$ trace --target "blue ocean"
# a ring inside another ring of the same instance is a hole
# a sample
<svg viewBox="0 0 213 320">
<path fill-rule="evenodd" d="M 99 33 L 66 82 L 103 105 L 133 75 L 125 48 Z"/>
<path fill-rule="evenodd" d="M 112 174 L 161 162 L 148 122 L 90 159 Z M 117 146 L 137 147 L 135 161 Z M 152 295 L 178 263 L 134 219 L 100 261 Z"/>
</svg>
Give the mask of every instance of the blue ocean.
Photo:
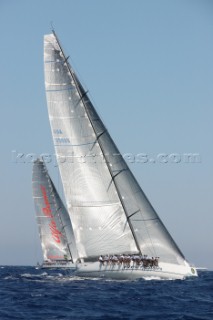
<svg viewBox="0 0 213 320">
<path fill-rule="evenodd" d="M 82 319 L 136 319 L 157 320 L 161 319 L 178 320 L 189 320 L 193 319 L 204 320 L 213 320 L 213 271 L 200 271 L 198 278 L 183 280 L 160 280 L 146 279 L 134 281 L 115 281 L 100 279 L 77 278 L 71 271 L 65 270 L 51 270 L 37 269 L 34 267 L 22 267 L 2 266 L 0 269 L 0 320 L 25 319 L 29 320 Z"/>
</svg>

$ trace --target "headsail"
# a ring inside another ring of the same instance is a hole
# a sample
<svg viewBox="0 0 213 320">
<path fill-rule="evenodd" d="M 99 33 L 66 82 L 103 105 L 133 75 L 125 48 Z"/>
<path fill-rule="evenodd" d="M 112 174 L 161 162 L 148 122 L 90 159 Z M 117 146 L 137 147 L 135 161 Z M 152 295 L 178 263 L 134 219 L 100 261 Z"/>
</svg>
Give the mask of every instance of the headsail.
<svg viewBox="0 0 213 320">
<path fill-rule="evenodd" d="M 44 39 L 44 56 L 46 93 L 48 109 L 52 132 L 69 213 L 73 222 L 78 249 L 81 257 L 87 257 L 107 253 L 139 252 L 144 254 L 158 256 L 165 262 L 184 264 L 184 257 L 144 194 L 117 148 L 67 60 L 55 34 L 46 35 Z"/>
<path fill-rule="evenodd" d="M 35 202 L 36 217 L 39 229 L 39 233 L 41 241 L 44 260 L 64 260 L 76 262 L 78 255 L 77 251 L 72 227 L 69 216 L 56 190 L 54 185 L 49 176 L 44 162 L 38 159 L 34 162 L 33 169 L 33 176 L 32 181 L 34 204 Z"/>
</svg>

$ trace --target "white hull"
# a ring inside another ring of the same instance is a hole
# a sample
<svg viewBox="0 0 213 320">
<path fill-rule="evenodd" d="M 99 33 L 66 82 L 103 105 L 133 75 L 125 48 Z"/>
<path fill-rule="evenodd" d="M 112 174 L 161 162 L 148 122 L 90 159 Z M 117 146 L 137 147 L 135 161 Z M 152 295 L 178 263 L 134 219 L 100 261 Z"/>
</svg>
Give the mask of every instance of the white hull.
<svg viewBox="0 0 213 320">
<path fill-rule="evenodd" d="M 171 279 L 173 280 L 178 279 L 184 279 L 187 277 L 197 276 L 197 272 L 195 268 L 192 267 L 186 262 L 184 266 L 165 263 L 160 263 L 158 267 L 147 267 L 145 268 L 141 266 L 136 267 L 132 265 L 129 268 L 117 265 L 111 266 L 113 265 L 101 265 L 98 261 L 93 263 L 83 263 L 78 265 L 75 274 L 81 277 L 91 277 L 106 278 L 120 280 L 134 280 L 142 278 Z"/>
</svg>

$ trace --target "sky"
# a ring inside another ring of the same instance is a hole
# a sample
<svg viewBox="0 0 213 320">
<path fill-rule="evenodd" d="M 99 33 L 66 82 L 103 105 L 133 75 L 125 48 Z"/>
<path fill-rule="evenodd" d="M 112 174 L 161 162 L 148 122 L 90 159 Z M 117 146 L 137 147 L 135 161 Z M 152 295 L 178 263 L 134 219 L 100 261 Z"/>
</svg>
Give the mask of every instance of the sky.
<svg viewBox="0 0 213 320">
<path fill-rule="evenodd" d="M 213 269 L 213 150 L 212 146 L 213 130 L 213 58 L 213 2 L 209 0 L 89 0 L 44 0 L 30 1 L 0 0 L 0 70 L 1 149 L 0 184 L 1 205 L 0 214 L 0 265 L 33 265 L 42 260 L 42 255 L 32 196 L 32 164 L 29 154 L 39 155 L 43 153 L 54 155 L 54 151 L 48 118 L 44 86 L 43 57 L 43 35 L 51 32 L 52 23 L 64 49 L 84 86 L 88 90 L 92 100 L 120 151 L 124 156 L 142 188 L 183 253 L 193 265 Z M 53 160 L 47 167 L 60 193 L 62 189 L 57 167 Z M 193 159 L 189 162 L 187 154 L 194 154 Z M 22 158 L 18 154 L 24 154 Z"/>
</svg>

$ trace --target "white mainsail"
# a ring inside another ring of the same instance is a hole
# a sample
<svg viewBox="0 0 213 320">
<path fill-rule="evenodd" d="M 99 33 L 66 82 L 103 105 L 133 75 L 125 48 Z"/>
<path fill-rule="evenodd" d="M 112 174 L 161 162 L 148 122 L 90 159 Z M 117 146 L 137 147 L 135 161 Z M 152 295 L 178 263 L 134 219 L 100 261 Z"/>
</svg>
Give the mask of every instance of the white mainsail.
<svg viewBox="0 0 213 320">
<path fill-rule="evenodd" d="M 161 261 L 168 263 L 181 265 L 185 265 L 185 258 L 170 235 L 148 200 L 122 157 L 104 125 L 66 58 L 59 42 L 54 32 L 44 37 L 44 51 L 45 81 L 48 110 L 52 133 L 68 209 L 73 225 L 80 258 L 91 257 L 111 253 L 133 253 L 137 252 L 152 256 L 159 256 Z"/>
<path fill-rule="evenodd" d="M 37 159 L 33 165 L 33 172 L 32 183 L 34 204 L 35 204 L 36 217 L 38 225 L 44 259 L 44 261 L 63 261 L 61 260 L 76 262 L 78 258 L 78 255 L 71 223 L 69 215 L 64 206 L 47 171 L 46 167 L 43 161 Z"/>
</svg>

